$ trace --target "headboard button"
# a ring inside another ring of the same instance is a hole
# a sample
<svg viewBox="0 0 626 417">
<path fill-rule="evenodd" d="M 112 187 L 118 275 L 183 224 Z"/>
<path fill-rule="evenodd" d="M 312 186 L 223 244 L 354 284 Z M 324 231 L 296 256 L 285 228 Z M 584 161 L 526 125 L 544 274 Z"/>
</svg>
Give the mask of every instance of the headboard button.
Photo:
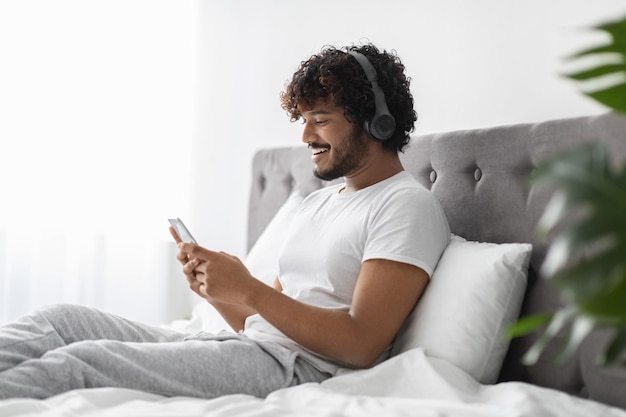
<svg viewBox="0 0 626 417">
<path fill-rule="evenodd" d="M 432 170 L 430 173 L 430 179 L 431 183 L 434 183 L 437 177 L 437 175 L 436 171 Z"/>
<path fill-rule="evenodd" d="M 482 170 L 481 172 L 480 168 L 476 168 L 474 172 L 474 178 L 477 182 L 478 181 L 482 178 Z"/>
</svg>

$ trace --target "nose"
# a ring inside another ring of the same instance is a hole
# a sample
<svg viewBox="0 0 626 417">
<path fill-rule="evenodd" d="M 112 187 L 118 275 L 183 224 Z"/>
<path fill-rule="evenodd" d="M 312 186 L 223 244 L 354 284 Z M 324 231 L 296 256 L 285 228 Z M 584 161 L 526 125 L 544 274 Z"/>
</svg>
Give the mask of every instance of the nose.
<svg viewBox="0 0 626 417">
<path fill-rule="evenodd" d="M 301 140 L 302 142 L 307 144 L 313 142 L 314 140 L 313 135 L 314 137 L 314 135 L 311 124 L 308 121 L 304 123 L 302 132 L 302 136 Z"/>
</svg>

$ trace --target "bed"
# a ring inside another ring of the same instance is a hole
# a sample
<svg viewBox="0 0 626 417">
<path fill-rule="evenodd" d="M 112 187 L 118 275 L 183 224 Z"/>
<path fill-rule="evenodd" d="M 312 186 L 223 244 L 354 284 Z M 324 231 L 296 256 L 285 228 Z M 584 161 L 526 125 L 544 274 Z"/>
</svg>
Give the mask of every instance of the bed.
<svg viewBox="0 0 626 417">
<path fill-rule="evenodd" d="M 405 324 L 394 345 L 390 359 L 368 370 L 341 370 L 338 375 L 320 384 L 308 384 L 277 391 L 262 399 L 240 394 L 209 400 L 179 397 L 169 399 L 145 392 L 110 388 L 72 391 L 46 400 L 18 399 L 0 401 L 0 416 L 28 415 L 45 416 L 355 416 L 605 416 L 626 417 L 626 369 L 614 367 L 606 368 L 595 366 L 595 358 L 607 341 L 606 332 L 593 332 L 564 364 L 555 363 L 554 354 L 560 347 L 558 337 L 533 366 L 522 366 L 521 359 L 539 333 L 510 340 L 503 336 L 505 329 L 521 315 L 554 310 L 560 305 L 559 296 L 549 281 L 537 276 L 537 270 L 546 255 L 547 242 L 539 239 L 534 228 L 550 196 L 550 190 L 528 186 L 528 177 L 540 160 L 584 141 L 600 140 L 610 148 L 615 164 L 626 162 L 626 118 L 609 113 L 600 115 L 416 136 L 402 158 L 405 168 L 436 195 L 448 216 L 453 236 L 420 303 Z M 259 279 L 270 281 L 275 273 L 276 252 L 296 206 L 309 192 L 327 185 L 311 175 L 310 153 L 302 146 L 259 150 L 253 159 L 248 222 L 249 253 L 245 261 Z M 189 331 L 218 331 L 226 326 L 206 304 L 197 305 L 190 319 L 167 323 L 168 327 Z"/>
</svg>

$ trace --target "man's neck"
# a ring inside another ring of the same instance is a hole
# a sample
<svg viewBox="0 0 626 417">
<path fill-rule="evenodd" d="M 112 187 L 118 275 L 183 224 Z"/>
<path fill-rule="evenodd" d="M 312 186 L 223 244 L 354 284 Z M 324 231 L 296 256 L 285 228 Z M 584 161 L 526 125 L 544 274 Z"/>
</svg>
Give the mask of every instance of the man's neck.
<svg viewBox="0 0 626 417">
<path fill-rule="evenodd" d="M 346 185 L 343 192 L 353 192 L 368 187 L 393 176 L 404 170 L 398 154 L 396 150 L 383 149 L 379 151 L 370 153 L 370 156 L 363 166 L 356 172 L 348 176 L 344 177 Z"/>
</svg>

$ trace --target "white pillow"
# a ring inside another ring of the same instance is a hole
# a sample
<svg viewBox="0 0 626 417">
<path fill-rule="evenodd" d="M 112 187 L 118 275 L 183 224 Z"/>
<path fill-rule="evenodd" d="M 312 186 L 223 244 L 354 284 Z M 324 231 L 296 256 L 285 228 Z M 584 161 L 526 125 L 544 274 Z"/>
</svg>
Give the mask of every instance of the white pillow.
<svg viewBox="0 0 626 417">
<path fill-rule="evenodd" d="M 445 360 L 461 368 L 482 383 L 487 384 L 496 383 L 510 341 L 505 334 L 507 327 L 517 320 L 526 288 L 528 267 L 532 250 L 532 245 L 513 243 L 501 244 L 474 242 L 452 235 L 450 243 L 445 250 L 421 299 L 399 333 L 390 354 L 395 355 L 417 347 L 424 348 L 426 355 Z"/>
<path fill-rule="evenodd" d="M 286 236 L 295 213 L 304 197 L 300 192 L 294 191 L 280 208 L 254 244 L 245 258 L 244 263 L 254 276 L 269 285 L 273 285 L 274 281 L 278 274 L 278 257 L 284 245 Z"/>
</svg>

